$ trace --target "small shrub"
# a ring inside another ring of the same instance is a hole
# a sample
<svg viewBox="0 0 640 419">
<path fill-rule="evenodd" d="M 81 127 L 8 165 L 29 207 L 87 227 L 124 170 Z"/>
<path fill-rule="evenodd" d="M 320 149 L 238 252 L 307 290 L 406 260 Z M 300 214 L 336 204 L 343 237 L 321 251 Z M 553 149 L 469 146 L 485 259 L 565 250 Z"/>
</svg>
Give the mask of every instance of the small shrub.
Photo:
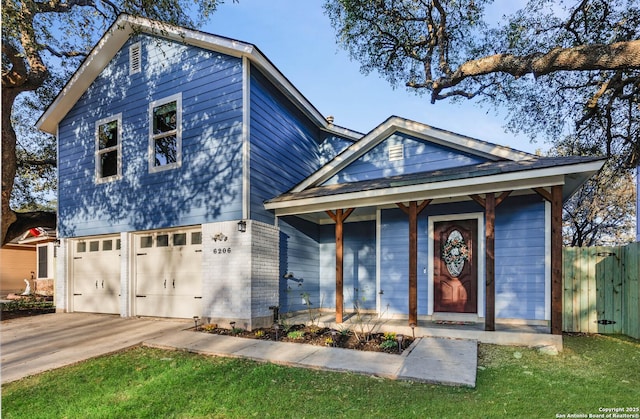
<svg viewBox="0 0 640 419">
<path fill-rule="evenodd" d="M 291 339 L 298 340 L 303 338 L 305 333 L 304 331 L 299 331 L 292 331 L 288 332 L 287 337 Z"/>
<path fill-rule="evenodd" d="M 383 349 L 394 349 L 397 347 L 397 343 L 393 340 L 386 340 L 386 339 L 381 342 L 380 347 Z"/>
<path fill-rule="evenodd" d="M 209 333 L 213 331 L 217 328 L 217 324 L 207 324 L 200 327 L 200 328 L 202 331 L 209 332 Z"/>
<path fill-rule="evenodd" d="M 265 336 L 265 332 L 263 330 L 259 330 L 255 332 L 255 337 L 260 338 L 264 337 Z"/>
<path fill-rule="evenodd" d="M 395 332 L 385 332 L 384 335 L 384 341 L 391 341 L 395 342 L 397 337 Z"/>
<path fill-rule="evenodd" d="M 325 339 L 325 345 L 328 346 L 333 346 L 335 342 L 334 341 L 331 337 L 329 337 Z"/>
</svg>

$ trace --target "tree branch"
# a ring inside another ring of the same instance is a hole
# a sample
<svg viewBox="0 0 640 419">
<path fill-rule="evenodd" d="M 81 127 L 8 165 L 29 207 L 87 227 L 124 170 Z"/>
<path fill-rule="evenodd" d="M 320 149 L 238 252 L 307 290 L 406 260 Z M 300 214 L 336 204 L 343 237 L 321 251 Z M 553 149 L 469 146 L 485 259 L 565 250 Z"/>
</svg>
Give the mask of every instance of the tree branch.
<svg viewBox="0 0 640 419">
<path fill-rule="evenodd" d="M 518 78 L 530 73 L 537 77 L 558 71 L 616 70 L 621 69 L 633 69 L 640 68 L 640 39 L 631 41 L 620 42 L 609 45 L 585 45 L 572 48 L 556 48 L 544 54 L 540 53 L 523 56 L 517 56 L 510 54 L 496 54 L 465 62 L 449 77 L 444 77 L 431 82 L 432 98 L 432 103 L 439 99 L 442 90 L 458 85 L 467 78 L 495 73 L 506 73 Z"/>
</svg>

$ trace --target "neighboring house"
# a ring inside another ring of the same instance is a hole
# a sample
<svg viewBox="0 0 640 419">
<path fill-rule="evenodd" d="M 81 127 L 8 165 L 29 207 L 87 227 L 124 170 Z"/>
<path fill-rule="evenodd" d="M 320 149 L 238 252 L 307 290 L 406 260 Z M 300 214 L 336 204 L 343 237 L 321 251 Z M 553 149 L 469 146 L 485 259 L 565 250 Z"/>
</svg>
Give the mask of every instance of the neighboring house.
<svg viewBox="0 0 640 419">
<path fill-rule="evenodd" d="M 56 235 L 53 229 L 35 228 L 30 230 L 0 248 L 0 296 L 5 296 L 12 293 L 17 294 L 24 293 L 27 287 L 24 279 L 29 280 L 30 291 L 34 293 L 40 291 L 47 295 L 51 294 L 55 268 L 54 256 Z"/>
<path fill-rule="evenodd" d="M 336 311 L 337 321 L 357 303 L 360 308 L 409 320 L 451 319 L 481 322 L 492 331 L 496 320 L 551 325 L 553 333 L 561 332 L 561 205 L 586 179 L 602 167 L 602 158 L 544 158 L 392 116 L 366 135 L 335 125 L 321 114 L 255 46 L 243 42 L 124 15 L 108 31 L 37 123 L 40 129 L 57 136 L 59 163 L 57 306 L 58 310 L 115 313 L 125 316 L 198 317 L 211 321 L 251 328 L 271 325 L 274 305 L 286 312 L 304 309 L 307 297 L 313 306 Z"/>
</svg>

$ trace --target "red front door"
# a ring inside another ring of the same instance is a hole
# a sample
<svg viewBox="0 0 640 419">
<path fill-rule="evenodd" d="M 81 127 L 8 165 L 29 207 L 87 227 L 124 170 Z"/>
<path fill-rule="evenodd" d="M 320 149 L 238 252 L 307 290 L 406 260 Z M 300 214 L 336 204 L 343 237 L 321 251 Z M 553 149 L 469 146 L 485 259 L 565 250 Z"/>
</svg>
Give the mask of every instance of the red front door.
<svg viewBox="0 0 640 419">
<path fill-rule="evenodd" d="M 471 313 L 477 313 L 477 220 L 466 220 L 438 222 L 434 223 L 434 312 Z"/>
</svg>

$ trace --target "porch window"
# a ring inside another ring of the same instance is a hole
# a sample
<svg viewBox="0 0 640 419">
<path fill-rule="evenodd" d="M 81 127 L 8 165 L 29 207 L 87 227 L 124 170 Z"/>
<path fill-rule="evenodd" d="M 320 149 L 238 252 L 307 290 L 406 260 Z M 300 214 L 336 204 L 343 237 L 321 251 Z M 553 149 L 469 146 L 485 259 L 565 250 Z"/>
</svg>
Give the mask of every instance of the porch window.
<svg viewBox="0 0 640 419">
<path fill-rule="evenodd" d="M 121 178 L 121 136 L 122 118 L 121 113 L 117 115 L 102 119 L 96 122 L 96 155 L 95 160 L 96 182 L 99 183 L 115 180 Z"/>
<path fill-rule="evenodd" d="M 150 124 L 149 163 L 149 171 L 154 172 L 179 167 L 181 163 L 181 119 L 182 107 L 181 94 L 177 94 L 161 100 L 151 103 L 149 109 Z"/>
</svg>

